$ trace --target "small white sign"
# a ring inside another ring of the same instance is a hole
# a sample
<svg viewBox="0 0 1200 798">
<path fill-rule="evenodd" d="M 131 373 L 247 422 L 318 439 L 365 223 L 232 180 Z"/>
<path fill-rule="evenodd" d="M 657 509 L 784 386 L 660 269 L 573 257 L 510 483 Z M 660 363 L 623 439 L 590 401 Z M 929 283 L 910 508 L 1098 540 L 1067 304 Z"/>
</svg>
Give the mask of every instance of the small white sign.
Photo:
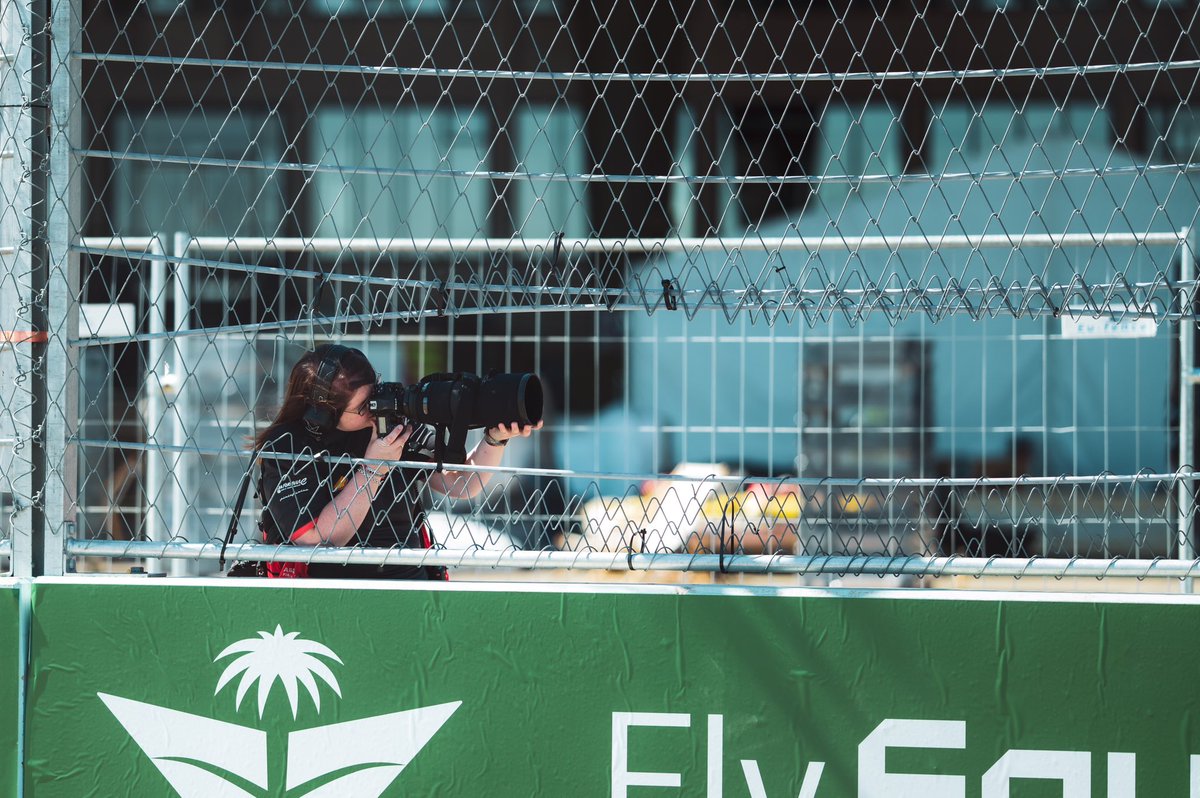
<svg viewBox="0 0 1200 798">
<path fill-rule="evenodd" d="M 135 312 L 134 304 L 129 303 L 109 304 L 105 303 L 84 303 L 80 305 L 79 328 L 79 338 L 127 336 L 136 333 Z"/>
<path fill-rule="evenodd" d="M 1110 339 L 1151 338 L 1156 336 L 1158 326 L 1153 318 L 1136 318 L 1116 319 L 1109 317 L 1096 318 L 1089 316 L 1074 318 L 1064 314 L 1061 318 L 1062 323 L 1061 334 L 1064 339 Z"/>
</svg>

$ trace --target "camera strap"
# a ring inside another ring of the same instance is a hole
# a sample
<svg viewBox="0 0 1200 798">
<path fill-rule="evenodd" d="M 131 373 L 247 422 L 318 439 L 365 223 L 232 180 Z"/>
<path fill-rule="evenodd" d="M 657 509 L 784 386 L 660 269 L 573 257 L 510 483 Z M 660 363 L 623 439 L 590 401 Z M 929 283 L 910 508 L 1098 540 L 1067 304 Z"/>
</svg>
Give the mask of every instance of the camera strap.
<svg viewBox="0 0 1200 798">
<path fill-rule="evenodd" d="M 468 373 L 431 374 L 421 380 L 422 385 L 432 382 L 452 382 L 448 397 L 449 423 L 435 424 L 434 458 L 437 472 L 442 472 L 446 462 L 463 463 L 466 459 L 466 437 L 468 429 L 468 420 L 462 411 L 467 408 L 475 401 L 480 380 L 476 375 Z"/>
<path fill-rule="evenodd" d="M 219 554 L 219 571 L 224 571 L 226 550 L 236 535 L 242 509 L 244 505 L 250 482 L 258 454 L 258 448 L 252 451 L 249 463 L 241 479 L 230 522 Z"/>
<path fill-rule="evenodd" d="M 442 472 L 447 461 L 454 463 L 464 463 L 466 459 L 466 443 L 467 427 L 465 422 L 456 411 L 452 416 L 451 423 L 447 425 L 435 425 L 434 458 L 437 472 Z M 452 406 L 457 405 L 458 387 L 453 390 L 451 401 Z"/>
</svg>

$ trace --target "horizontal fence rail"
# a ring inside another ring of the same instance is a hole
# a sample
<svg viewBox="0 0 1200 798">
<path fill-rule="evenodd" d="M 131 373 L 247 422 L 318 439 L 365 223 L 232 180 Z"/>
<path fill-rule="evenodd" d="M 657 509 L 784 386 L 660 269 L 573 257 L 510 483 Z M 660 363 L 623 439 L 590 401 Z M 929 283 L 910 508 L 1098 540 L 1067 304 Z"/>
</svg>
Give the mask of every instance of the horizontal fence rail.
<svg viewBox="0 0 1200 798">
<path fill-rule="evenodd" d="M 1189 173 L 1200 172 L 1200 163 L 1161 164 L 1055 169 L 1032 169 L 1017 171 L 952 172 L 903 174 L 875 173 L 818 176 L 777 174 L 765 175 L 721 175 L 613 174 L 400 168 L 368 166 L 344 166 L 314 162 L 279 162 L 179 156 L 156 153 L 98 150 L 79 150 L 73 153 L 79 158 L 175 165 L 190 168 L 237 169 L 334 175 L 342 177 L 409 178 L 485 181 L 533 180 L 569 183 L 683 184 L 735 186 L 746 185 L 868 185 L 879 184 L 894 186 L 905 183 L 983 182 L 1005 180 L 1026 182 L 1040 180 L 1062 181 L 1069 178 Z"/>
<path fill-rule="evenodd" d="M 346 565 L 392 565 L 553 570 L 660 571 L 684 571 L 748 574 L 909 576 L 927 578 L 955 576 L 1053 578 L 1075 577 L 1148 579 L 1154 577 L 1185 579 L 1200 576 L 1200 561 L 1054 558 L 884 556 L 880 555 L 835 556 L 672 554 L 619 553 L 588 551 L 465 551 L 307 548 L 244 544 L 228 548 L 225 556 L 248 560 Z M 168 544 L 140 541 L 68 540 L 67 555 L 113 558 L 150 558 L 216 561 L 221 555 L 220 544 Z"/>
<path fill-rule="evenodd" d="M 706 83 L 740 81 L 755 83 L 777 82 L 804 83 L 815 81 L 837 82 L 898 80 L 909 81 L 941 80 L 1038 78 L 1117 73 L 1159 72 L 1200 69 L 1200 60 L 1164 61 L 1153 62 L 994 69 L 865 72 L 784 72 L 672 73 L 650 72 L 560 72 L 531 70 L 461 69 L 333 64 L 315 64 L 302 62 L 260 61 L 89 52 L 73 53 L 72 57 L 85 61 L 131 64 L 141 66 L 199 67 L 217 70 L 234 69 L 257 71 L 266 70 L 383 76 L 486 79 L 570 81 L 596 82 L 600 81 L 684 83 L 694 81 Z"/>
<path fill-rule="evenodd" d="M 809 327 L 836 316 L 857 324 L 878 316 L 894 326 L 915 315 L 935 322 L 963 315 L 974 320 L 1007 316 L 1022 318 L 1101 316 L 1167 322 L 1196 317 L 1196 281 L 1178 279 L 1161 269 L 1148 281 L 1131 281 L 1122 273 L 1116 282 L 1090 282 L 1079 274 L 1066 283 L 1047 283 L 1036 277 L 1004 282 L 997 278 L 945 281 L 936 275 L 918 283 L 896 272 L 867 284 L 829 282 L 823 263 L 813 258 L 824 252 L 888 252 L 921 251 L 955 257 L 993 249 L 1009 250 L 1089 248 L 1093 254 L 1111 258 L 1106 248 L 1170 247 L 1163 265 L 1193 256 L 1187 230 L 1170 233 L 1102 233 L 874 236 L 802 236 L 693 239 L 559 239 L 537 242 L 520 239 L 345 239 L 189 238 L 170 256 L 158 237 L 87 239 L 74 251 L 91 256 L 126 258 L 135 263 L 158 263 L 344 285 L 351 293 L 333 315 L 310 312 L 305 318 L 122 336 L 101 335 L 83 345 L 103 345 L 174 337 L 263 334 L 321 325 L 374 325 L 383 321 L 561 310 L 653 313 L 679 309 L 690 319 L 702 311 L 719 312 L 731 323 L 744 314 L 783 324 L 802 319 Z M 486 257 L 493 262 L 455 264 L 459 277 L 421 279 L 397 266 L 391 276 L 276 266 L 230 260 L 233 254 L 283 256 L 317 253 L 345 255 Z M 590 256 L 643 257 L 642 270 L 627 277 L 623 288 L 588 279 Z M 726 256 L 718 274 L 685 261 L 676 265 L 664 259 L 675 253 L 695 257 L 710 253 Z M 775 267 L 755 274 L 743 269 L 745 258 L 764 258 Z M 808 261 L 794 264 L 776 259 L 789 252 L 805 254 Z M 495 262 L 495 257 L 529 255 L 528 262 Z M 192 256 L 196 252 L 221 252 L 219 259 Z M 371 290 L 371 296 L 360 296 L 357 287 Z"/>
<path fill-rule="evenodd" d="M 757 236 L 689 238 L 566 238 L 556 241 L 564 251 L 578 251 L 591 254 L 617 251 L 644 254 L 659 252 L 704 252 L 721 253 L 744 249 L 763 252 L 884 250 L 891 252 L 906 250 L 1091 247 L 1100 246 L 1177 246 L 1187 240 L 1187 231 L 1129 233 L 985 234 L 976 235 L 932 234 L 887 236 L 869 235 L 851 237 L 842 235 L 804 236 Z M 249 252 L 253 251 L 388 254 L 473 254 L 546 252 L 555 246 L 555 241 L 508 238 L 350 238 L 274 238 L 252 237 L 225 238 L 200 236 L 186 238 L 187 250 Z M 151 260 L 174 258 L 151 249 L 153 244 L 166 247 L 161 237 L 84 237 L 78 250 L 91 254 Z"/>
</svg>

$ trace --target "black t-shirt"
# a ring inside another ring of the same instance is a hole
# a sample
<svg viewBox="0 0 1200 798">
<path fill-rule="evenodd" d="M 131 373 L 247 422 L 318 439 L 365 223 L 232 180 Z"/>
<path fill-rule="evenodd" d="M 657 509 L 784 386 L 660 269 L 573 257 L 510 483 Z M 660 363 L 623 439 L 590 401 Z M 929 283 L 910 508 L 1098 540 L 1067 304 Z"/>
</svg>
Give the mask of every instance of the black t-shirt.
<svg viewBox="0 0 1200 798">
<path fill-rule="evenodd" d="M 319 514 L 349 481 L 354 465 L 347 463 L 331 463 L 322 455 L 363 457 L 371 438 L 371 429 L 352 432 L 334 430 L 317 439 L 300 423 L 280 425 L 262 448 L 262 453 L 294 455 L 294 459 L 260 457 L 260 494 L 263 506 L 262 525 L 265 542 L 276 545 L 287 543 L 312 528 Z M 377 493 L 355 536 L 345 545 L 378 548 L 428 548 L 431 544 L 418 494 L 427 472 L 416 469 L 393 468 Z M 317 578 L 379 578 L 412 579 L 441 578 L 441 569 L 406 566 L 343 565 L 312 563 L 307 566 L 307 576 Z M 405 450 L 404 460 L 421 460 L 419 454 Z"/>
</svg>

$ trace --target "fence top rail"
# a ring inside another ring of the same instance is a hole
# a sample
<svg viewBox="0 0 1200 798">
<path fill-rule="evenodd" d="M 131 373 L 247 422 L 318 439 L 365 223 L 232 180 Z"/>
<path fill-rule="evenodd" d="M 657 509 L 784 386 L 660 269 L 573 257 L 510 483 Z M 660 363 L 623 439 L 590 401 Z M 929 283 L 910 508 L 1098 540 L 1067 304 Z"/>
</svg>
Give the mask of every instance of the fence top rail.
<svg viewBox="0 0 1200 798">
<path fill-rule="evenodd" d="M 1188 70 L 1200 68 L 1200 60 L 1153 61 L 1132 63 L 1112 63 L 1013 68 L 982 68 L 958 70 L 930 70 L 770 72 L 642 72 L 490 69 L 483 68 L 412 67 L 360 64 L 329 64 L 276 60 L 215 59 L 192 56 L 161 56 L 133 53 L 108 53 L 76 51 L 69 54 L 72 59 L 104 63 L 125 63 L 144 66 L 196 67 L 218 69 L 267 70 L 379 76 L 516 80 L 522 81 L 543 80 L 559 82 L 611 82 L 724 83 L 742 81 L 754 83 L 787 82 L 791 83 L 903 80 L 921 82 L 930 80 L 999 79 L 1025 78 L 1042 79 L 1053 77 Z"/>
<path fill-rule="evenodd" d="M 831 184 L 852 186 L 881 185 L 896 187 L 905 184 L 972 182 L 1007 180 L 1019 183 L 1040 180 L 1064 181 L 1071 178 L 1127 176 L 1139 179 L 1151 174 L 1188 174 L 1200 172 L 1200 162 L 1140 163 L 1116 166 L 1068 167 L 1064 168 L 978 171 L 847 174 L 708 174 L 704 175 L 587 172 L 544 172 L 465 169 L 386 167 L 375 165 L 346 165 L 317 161 L 258 160 L 170 154 L 146 151 L 91 149 L 71 149 L 74 158 L 176 165 L 192 168 L 212 168 L 338 175 L 342 177 L 369 176 L 380 178 L 457 179 L 493 181 L 524 180 L 591 184 L 600 183 L 707 185 L 725 185 L 729 186 L 789 184 L 818 186 Z"/>
<path fill-rule="evenodd" d="M 331 253 L 402 254 L 473 254 L 550 252 L 557 247 L 564 253 L 688 253 L 748 251 L 832 251 L 972 249 L 1121 246 L 1176 246 L 1188 240 L 1187 229 L 1167 232 L 1105 232 L 1026 234 L 897 235 L 862 236 L 824 235 L 757 236 L 749 233 L 738 236 L 688 237 L 625 237 L 538 239 L 515 237 L 426 238 L 250 237 L 201 236 L 187 238 L 187 251 L 222 251 L 226 250 Z M 161 258 L 173 237 L 159 236 L 94 236 L 81 238 L 82 247 L 126 257 L 143 253 Z"/>
</svg>

